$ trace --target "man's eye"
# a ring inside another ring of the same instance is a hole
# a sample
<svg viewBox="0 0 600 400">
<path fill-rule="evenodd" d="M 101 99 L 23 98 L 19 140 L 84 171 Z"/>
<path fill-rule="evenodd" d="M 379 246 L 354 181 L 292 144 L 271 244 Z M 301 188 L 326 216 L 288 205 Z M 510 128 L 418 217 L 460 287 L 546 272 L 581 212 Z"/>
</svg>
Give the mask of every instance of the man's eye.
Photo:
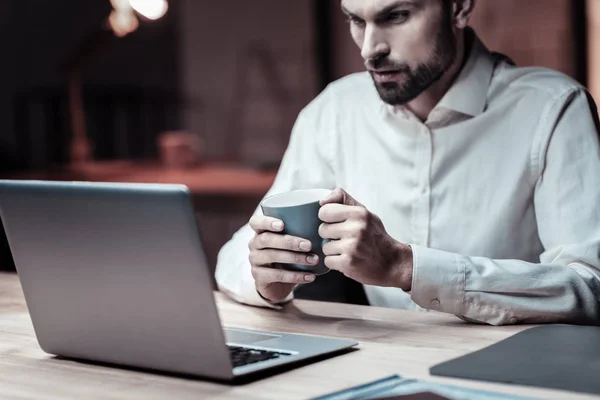
<svg viewBox="0 0 600 400">
<path fill-rule="evenodd" d="M 365 22 L 361 19 L 353 16 L 349 16 L 351 17 L 348 17 L 348 22 L 352 24 L 360 27 L 364 26 Z"/>
<path fill-rule="evenodd" d="M 396 23 L 401 23 L 406 21 L 410 16 L 410 12 L 408 11 L 399 11 L 397 12 L 393 12 L 388 14 L 387 19 L 389 22 Z"/>
</svg>

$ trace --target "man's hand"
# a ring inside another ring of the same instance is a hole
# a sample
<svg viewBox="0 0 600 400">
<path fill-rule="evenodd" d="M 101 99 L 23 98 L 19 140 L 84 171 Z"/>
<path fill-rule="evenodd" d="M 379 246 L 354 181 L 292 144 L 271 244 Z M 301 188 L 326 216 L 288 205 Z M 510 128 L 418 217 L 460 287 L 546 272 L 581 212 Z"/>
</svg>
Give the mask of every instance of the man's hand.
<svg viewBox="0 0 600 400">
<path fill-rule="evenodd" d="M 303 272 L 286 271 L 280 268 L 280 263 L 291 263 L 307 265 L 314 265 L 318 263 L 318 256 L 310 253 L 311 247 L 311 242 L 301 238 L 285 235 L 281 233 L 284 227 L 283 222 L 277 219 L 260 215 L 256 215 L 251 218 L 249 225 L 256 233 L 249 243 L 250 254 L 249 258 L 252 269 L 252 274 L 255 280 L 257 290 L 262 297 L 273 302 L 277 302 L 286 298 L 297 284 L 314 282 L 314 275 Z"/>
<path fill-rule="evenodd" d="M 324 245 L 325 264 L 328 268 L 342 272 L 346 276 L 363 284 L 400 288 L 406 291 L 410 291 L 412 283 L 412 249 L 408 246 L 397 241 L 388 235 L 380 218 L 370 212 L 363 206 L 342 189 L 336 189 L 329 197 L 321 201 L 321 208 L 318 217 L 324 222 L 319 229 L 320 237 L 331 240 Z"/>
</svg>

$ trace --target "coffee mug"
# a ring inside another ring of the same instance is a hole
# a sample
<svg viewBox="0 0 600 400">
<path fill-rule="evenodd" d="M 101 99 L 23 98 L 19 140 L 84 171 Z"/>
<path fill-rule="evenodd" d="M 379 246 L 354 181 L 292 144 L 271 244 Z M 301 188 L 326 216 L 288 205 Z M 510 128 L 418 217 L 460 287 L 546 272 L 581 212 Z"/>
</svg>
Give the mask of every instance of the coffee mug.
<svg viewBox="0 0 600 400">
<path fill-rule="evenodd" d="M 298 190 L 277 194 L 264 199 L 261 203 L 261 208 L 265 216 L 276 218 L 284 222 L 284 228 L 282 233 L 305 239 L 310 241 L 312 245 L 311 253 L 316 254 L 319 258 L 318 264 L 314 265 L 288 264 L 282 264 L 282 267 L 287 270 L 311 273 L 317 275 L 321 275 L 330 271 L 324 264 L 324 256 L 322 248 L 325 241 L 319 236 L 318 229 L 322 222 L 318 216 L 320 208 L 320 201 L 328 196 L 332 191 L 328 189 L 309 189 L 305 190 Z"/>
</svg>

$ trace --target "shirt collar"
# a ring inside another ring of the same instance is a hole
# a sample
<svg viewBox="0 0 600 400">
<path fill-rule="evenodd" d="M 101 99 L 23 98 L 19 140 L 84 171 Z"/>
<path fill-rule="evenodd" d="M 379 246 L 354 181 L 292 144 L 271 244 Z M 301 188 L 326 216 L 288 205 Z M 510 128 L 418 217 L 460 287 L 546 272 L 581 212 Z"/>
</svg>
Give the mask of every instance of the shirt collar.
<svg viewBox="0 0 600 400">
<path fill-rule="evenodd" d="M 493 73 L 495 64 L 493 56 L 471 28 L 467 28 L 465 32 L 467 38 L 471 43 L 470 53 L 466 62 L 458 76 L 453 84 L 435 108 L 443 108 L 455 111 L 469 116 L 474 117 L 482 113 L 486 107 L 488 90 Z"/>
</svg>

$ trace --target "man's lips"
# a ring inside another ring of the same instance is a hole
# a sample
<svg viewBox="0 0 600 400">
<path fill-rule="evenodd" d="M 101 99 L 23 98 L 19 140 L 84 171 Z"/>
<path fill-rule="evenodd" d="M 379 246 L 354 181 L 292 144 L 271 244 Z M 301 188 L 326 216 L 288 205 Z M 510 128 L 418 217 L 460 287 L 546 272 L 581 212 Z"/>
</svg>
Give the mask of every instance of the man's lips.
<svg viewBox="0 0 600 400">
<path fill-rule="evenodd" d="M 371 72 L 379 74 L 393 73 L 397 73 L 401 71 L 400 70 L 392 69 L 370 69 Z"/>
<path fill-rule="evenodd" d="M 401 70 L 370 70 L 371 73 L 374 78 L 377 82 L 383 82 L 390 81 L 394 80 L 397 76 L 403 73 Z"/>
</svg>

